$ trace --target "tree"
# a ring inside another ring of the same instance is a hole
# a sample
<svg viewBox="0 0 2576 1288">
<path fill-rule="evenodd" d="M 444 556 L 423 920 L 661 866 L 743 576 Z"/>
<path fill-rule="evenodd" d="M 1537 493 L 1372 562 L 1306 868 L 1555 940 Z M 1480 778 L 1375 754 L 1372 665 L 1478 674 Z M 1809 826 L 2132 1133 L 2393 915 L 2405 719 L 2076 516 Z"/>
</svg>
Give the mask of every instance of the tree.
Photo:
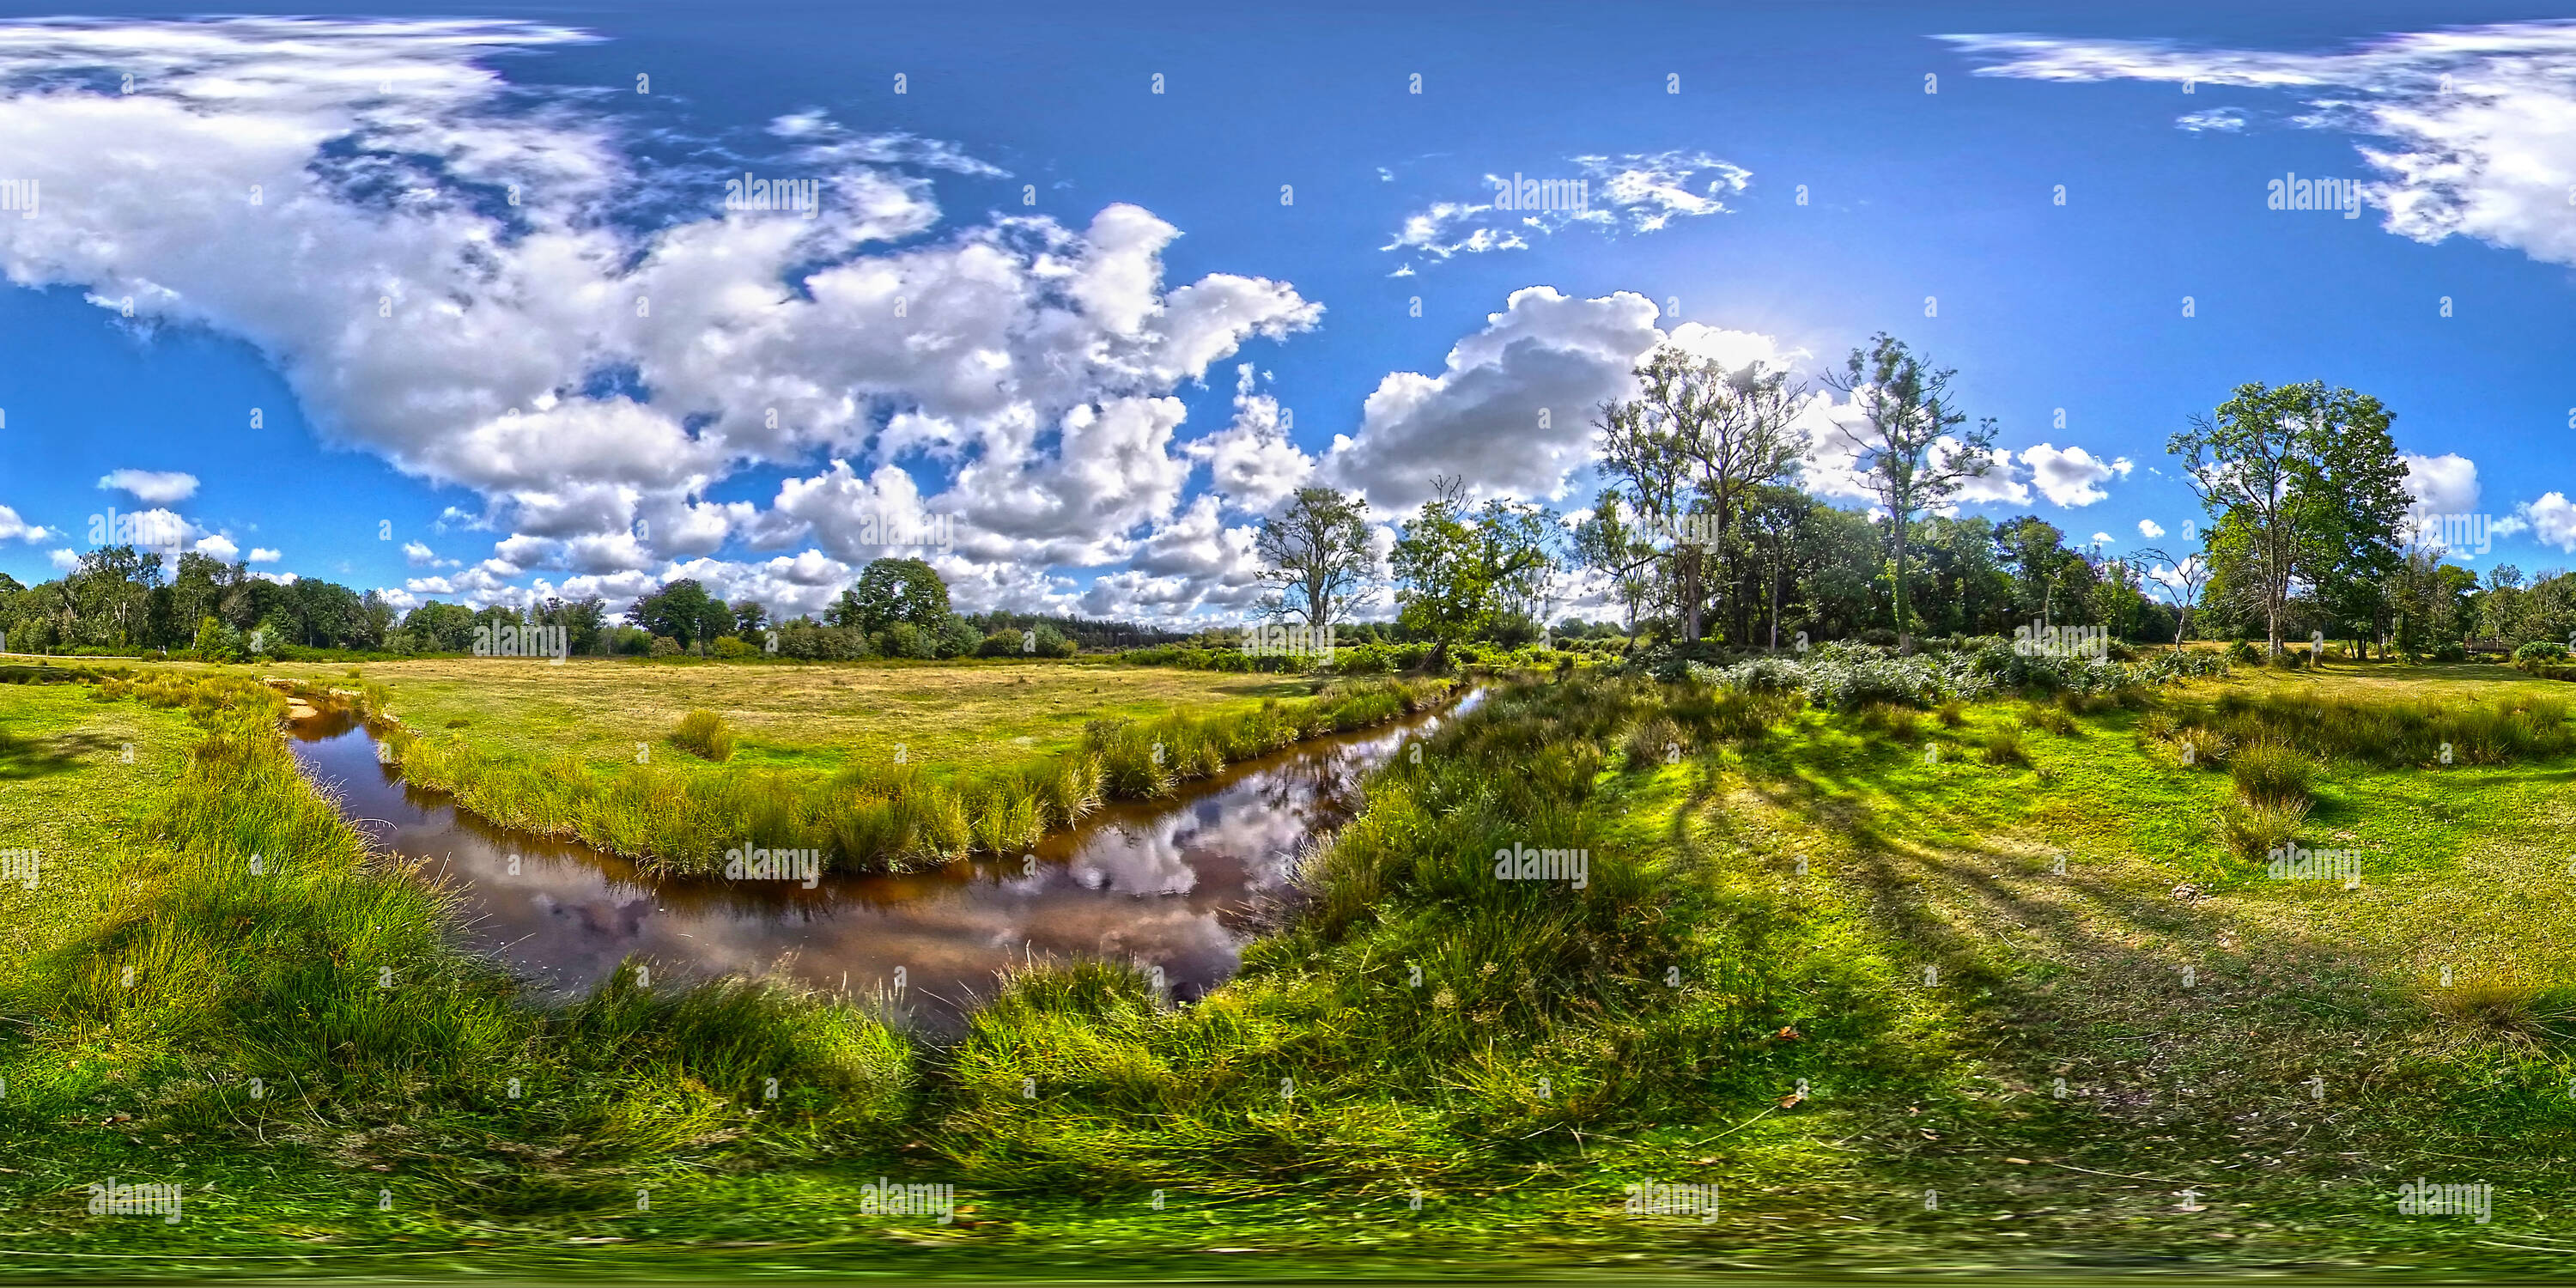
<svg viewBox="0 0 2576 1288">
<path fill-rule="evenodd" d="M 1282 511 L 1264 519 L 1255 539 L 1255 552 L 1264 564 L 1260 580 L 1280 588 L 1280 612 L 1294 612 L 1318 634 L 1336 621 L 1337 610 L 1374 580 L 1375 559 L 1366 522 L 1366 501 L 1326 487 L 1299 488 Z"/>
<path fill-rule="evenodd" d="M 1916 515 L 1943 504 L 1969 479 L 1991 474 L 1995 464 L 1991 445 L 1995 430 L 1991 418 L 1952 437 L 1967 417 L 1954 406 L 1948 387 L 1956 371 L 1934 368 L 1886 333 L 1877 334 L 1868 349 L 1853 349 L 1841 377 L 1827 382 L 1848 395 L 1865 428 L 1839 427 L 1855 451 L 1854 466 L 1864 486 L 1889 513 L 1893 562 L 1895 626 L 1901 640 L 1909 640 L 1907 533 Z"/>
<path fill-rule="evenodd" d="M 731 606 L 734 624 L 732 633 L 747 641 L 755 639 L 768 625 L 767 609 L 759 601 L 746 598 L 734 602 Z"/>
<path fill-rule="evenodd" d="M 463 652 L 470 646 L 474 621 L 472 610 L 431 600 L 410 611 L 404 621 L 403 631 L 415 638 L 426 651 Z"/>
<path fill-rule="evenodd" d="M 1450 646 L 1492 628 L 1500 615 L 1524 613 L 1544 597 L 1544 584 L 1555 569 L 1553 516 L 1536 507 L 1495 500 L 1472 512 L 1465 502 L 1463 479 L 1452 476 L 1434 479 L 1435 496 L 1414 519 L 1405 522 L 1394 546 L 1392 563 L 1398 582 L 1399 625 L 1436 641 L 1434 669 L 1445 664 Z"/>
<path fill-rule="evenodd" d="M 591 596 L 577 601 L 567 602 L 557 597 L 549 597 L 538 612 L 539 622 L 564 628 L 566 653 L 581 654 L 599 650 L 605 626 L 605 602 L 600 596 Z"/>
<path fill-rule="evenodd" d="M 1748 603 L 1732 591 L 1737 579 L 1731 575 L 1742 545 L 1741 520 L 1755 490 L 1784 478 L 1799 459 L 1799 444 L 1789 428 L 1804 391 L 1791 383 L 1786 372 L 1755 363 L 1731 370 L 1712 360 L 1669 346 L 1659 348 L 1633 371 L 1641 386 L 1638 397 L 1604 404 L 1600 413 L 1605 468 L 1625 485 L 1627 502 L 1636 512 L 1648 545 L 1664 537 L 1688 639 L 1699 639 L 1709 562 L 1727 565 L 1718 585 L 1729 592 L 1727 617 L 1739 638 L 1749 630 Z"/>
<path fill-rule="evenodd" d="M 680 579 L 638 599 L 626 614 L 628 622 L 657 636 L 669 637 L 684 649 L 701 645 L 731 631 L 733 624 L 732 612 L 694 579 Z"/>
<path fill-rule="evenodd" d="M 2177 619 L 2174 647 L 2178 651 L 2188 636 L 2192 614 L 2199 600 L 2201 589 L 2210 576 L 2210 565 L 2197 554 L 2178 557 L 2160 548 L 2145 548 L 2129 554 L 2130 568 L 2141 584 L 2151 584 L 2160 588 L 2176 611 Z"/>
<path fill-rule="evenodd" d="M 852 626 L 872 634 L 902 622 L 934 635 L 942 630 L 951 608 L 945 583 L 925 561 L 908 558 L 881 558 L 871 562 L 854 585 L 845 591 L 826 617 L 833 625 Z"/>
<path fill-rule="evenodd" d="M 2194 416 L 2190 428 L 2170 436 L 2167 452 L 2184 458 L 2186 476 L 2213 521 L 2231 530 L 2240 586 L 2264 619 L 2269 652 L 2281 650 L 2283 621 L 2296 586 L 2359 576 L 2394 563 L 2396 538 L 2407 509 L 2406 473 L 2388 432 L 2392 417 L 2376 399 L 2316 382 L 2271 388 L 2259 382 L 2244 384 L 2209 417 Z"/>
<path fill-rule="evenodd" d="M 1573 531 L 1572 554 L 1576 564 L 1608 575 L 1624 610 L 1623 623 L 1626 633 L 1635 634 L 1640 608 L 1651 601 L 1656 582 L 1648 570 L 1658 551 L 1623 515 L 1621 493 L 1605 489 L 1596 500 L 1593 510 Z"/>
<path fill-rule="evenodd" d="M 134 644 L 142 627 L 151 590 L 161 583 L 161 556 L 157 553 L 141 553 L 132 545 L 98 547 L 80 556 L 76 568 L 64 578 L 64 587 L 73 601 L 79 619 L 87 624 L 78 637 L 85 641 L 122 647 Z"/>
<path fill-rule="evenodd" d="M 1994 531 L 1994 542 L 2001 550 L 2022 596 L 2020 611 L 2036 617 L 2041 626 L 2056 626 L 2056 608 L 2066 601 L 2066 584 L 2084 562 L 2084 556 L 2066 548 L 2066 534 L 2037 515 L 2024 515 Z"/>
</svg>

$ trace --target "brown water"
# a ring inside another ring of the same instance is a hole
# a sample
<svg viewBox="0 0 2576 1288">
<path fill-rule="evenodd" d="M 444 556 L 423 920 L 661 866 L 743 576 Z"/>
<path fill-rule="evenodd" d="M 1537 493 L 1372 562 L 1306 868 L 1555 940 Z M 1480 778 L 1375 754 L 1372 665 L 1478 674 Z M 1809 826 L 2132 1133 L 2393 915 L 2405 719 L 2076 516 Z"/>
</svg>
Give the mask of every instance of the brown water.
<svg viewBox="0 0 2576 1288">
<path fill-rule="evenodd" d="M 780 975 L 816 988 L 890 998 L 897 1016 L 941 1029 L 993 990 L 996 970 L 1030 960 L 1107 959 L 1159 970 L 1173 998 L 1191 1002 L 1232 974 L 1264 911 L 1291 896 L 1293 859 L 1308 839 L 1335 828 L 1355 813 L 1364 774 L 1444 718 L 1432 713 L 1360 733 L 1318 739 L 1236 766 L 1169 799 L 1114 804 L 1036 845 L 1034 870 L 1022 859 L 968 861 L 913 875 L 823 876 L 811 891 L 794 882 L 648 876 L 629 861 L 574 844 L 517 833 L 455 808 L 447 794 L 411 787 L 379 760 L 374 737 L 359 718 L 336 708 L 292 723 L 292 746 L 308 778 L 335 790 L 345 815 L 387 852 L 419 860 L 463 898 L 469 947 L 494 955 L 538 991 L 560 996 L 587 991 L 631 955 L 649 963 L 656 982 L 730 973 Z M 1452 712 L 1480 700 L 1471 692 Z"/>
</svg>

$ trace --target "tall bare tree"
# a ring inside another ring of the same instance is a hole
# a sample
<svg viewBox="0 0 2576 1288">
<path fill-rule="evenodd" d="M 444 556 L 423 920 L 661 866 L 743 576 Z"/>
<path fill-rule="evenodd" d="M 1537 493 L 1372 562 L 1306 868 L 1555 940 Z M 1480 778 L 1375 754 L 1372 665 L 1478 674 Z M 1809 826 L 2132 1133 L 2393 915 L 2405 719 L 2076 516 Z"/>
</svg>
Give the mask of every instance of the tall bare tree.
<svg viewBox="0 0 2576 1288">
<path fill-rule="evenodd" d="M 2177 611 L 2178 621 L 2174 646 L 2177 652 L 2188 635 L 2191 617 L 2211 573 L 2208 561 L 2196 553 L 2178 557 L 2160 548 L 2150 547 L 2131 552 L 2125 560 L 2142 583 L 2159 586 Z"/>
<path fill-rule="evenodd" d="M 1280 611 L 1297 613 L 1307 626 L 1319 632 L 1333 623 L 1348 601 L 1375 581 L 1375 561 L 1366 524 L 1366 500 L 1326 487 L 1301 487 L 1280 512 L 1264 520 L 1255 540 L 1255 551 L 1265 565 L 1260 579 L 1281 589 Z"/>
</svg>

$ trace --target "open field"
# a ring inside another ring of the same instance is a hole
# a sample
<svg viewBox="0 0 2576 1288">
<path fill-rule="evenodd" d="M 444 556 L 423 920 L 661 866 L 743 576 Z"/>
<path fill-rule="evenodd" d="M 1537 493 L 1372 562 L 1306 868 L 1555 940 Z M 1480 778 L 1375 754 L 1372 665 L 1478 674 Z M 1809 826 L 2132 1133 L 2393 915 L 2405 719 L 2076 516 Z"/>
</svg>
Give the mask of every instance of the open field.
<svg viewBox="0 0 2576 1288">
<path fill-rule="evenodd" d="M 2310 751 L 2299 845 L 2357 854 L 2359 881 L 2276 880 L 2229 848 L 2224 820 L 2247 770 L 2176 754 L 2198 722 L 2282 720 L 2280 698 L 2354 698 L 2385 708 L 2433 691 L 2464 721 L 2466 699 L 2555 702 L 2563 687 L 2490 668 L 2329 668 L 2322 676 L 2263 672 L 2057 704 L 2005 697 L 1932 711 L 1855 711 L 1592 676 L 1508 689 L 1375 779 L 1368 808 L 1306 872 L 1314 902 L 1205 1002 L 1175 1010 L 1123 965 L 1038 969 L 1013 982 L 954 1046 L 916 1047 L 817 1001 L 610 997 L 562 1021 L 497 1008 L 469 970 L 418 946 L 435 905 L 398 902 L 404 933 L 390 943 L 343 920 L 286 938 L 225 918 L 171 925 L 233 976 L 260 1028 L 208 1027 L 176 999 L 112 990 L 12 989 L 9 1084 L 43 1089 L 0 1116 L 19 1156 L 7 1242 L 34 1250 L 345 1255 L 335 1268 L 473 1263 L 542 1273 L 571 1239 L 603 1239 L 591 1267 L 865 1266 L 892 1271 L 1233 1273 L 1419 1265 L 1844 1266 L 2553 1268 L 2576 1243 L 2576 962 L 2565 950 L 2576 893 L 2576 755 L 2442 765 L 2367 746 Z M 346 828 L 184 810 L 157 825 L 173 857 L 133 856 L 163 902 L 231 888 L 209 866 L 247 845 L 345 866 Z M 181 1165 L 216 1182 L 188 1225 L 84 1222 L 64 1192 L 99 1172 L 157 1179 Z M 386 1032 L 372 977 L 332 986 L 258 962 L 317 951 L 369 975 L 381 958 L 452 981 Z M 297 1074 L 295 1099 L 216 1112 L 169 1080 L 247 1066 L 260 1057 Z M 881 1175 L 955 1185 L 957 1224 L 856 1216 L 856 1188 Z M 0 721 L 175 719 L 57 688 L 0 688 Z M 2493 1222 L 2398 1215 L 2395 1186 L 2415 1178 L 2494 1185 Z M 295 785 L 268 773 L 203 775 L 177 787 L 201 811 L 245 791 L 287 818 Z M 1585 880 L 1492 881 L 1497 847 L 1581 848 Z M 1717 1185 L 1716 1213 L 1628 1213 L 1623 1185 Z M 472 1036 L 454 1057 L 385 1064 L 426 1025 Z M 482 1086 L 512 1068 L 563 1089 L 519 1108 Z M 748 1090 L 763 1076 L 837 1091 L 768 1108 Z M 107 954 L 177 913 L 152 913 L 96 943 Z M 288 981 L 310 993 L 301 1010 L 259 1000 Z"/>
</svg>

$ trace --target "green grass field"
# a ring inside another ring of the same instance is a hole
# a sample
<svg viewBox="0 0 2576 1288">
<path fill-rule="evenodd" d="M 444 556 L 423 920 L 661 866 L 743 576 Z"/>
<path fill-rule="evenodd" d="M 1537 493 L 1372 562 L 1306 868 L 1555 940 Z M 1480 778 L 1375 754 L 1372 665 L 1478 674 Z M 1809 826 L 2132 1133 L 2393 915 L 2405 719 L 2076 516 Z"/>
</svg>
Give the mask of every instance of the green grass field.
<svg viewBox="0 0 2576 1288">
<path fill-rule="evenodd" d="M 1369 807 L 1306 872 L 1316 900 L 1205 1003 L 1173 1010 L 1123 967 L 1036 970 L 1010 984 L 954 1045 L 912 1046 L 855 1013 L 753 991 L 662 997 L 626 989 L 554 1018 L 523 1013 L 434 946 L 441 909 L 363 859 L 262 747 L 277 699 L 243 685 L 172 708 L 88 701 L 82 686 L 0 686 L 13 766 L 51 763 L 52 803 L 0 815 L 65 847 L 113 854 L 90 884 L 0 908 L 43 953 L 8 976 L 0 1247 L 55 1255 L 0 1261 L 24 1273 L 131 1257 L 152 1273 L 639 1270 L 730 1276 L 803 1267 L 924 1275 L 1395 1273 L 1483 1268 L 2195 1270 L 2270 1268 L 2552 1272 L 2576 1244 L 2576 956 L 2566 952 L 2576 877 L 2564 687 L 2491 668 L 2346 667 L 2195 682 L 2149 696 L 1852 713 L 1594 677 L 1512 686 L 1374 779 Z M 2229 842 L 2230 813 L 2253 791 L 2299 795 L 2298 845 L 2356 854 L 2360 881 L 2274 880 Z M 87 1217 L 78 1187 L 105 1176 L 198 1183 L 185 1223 Z M 955 1185 L 957 1222 L 860 1216 L 858 1187 L 880 1176 Z M 2412 1178 L 2493 1184 L 2493 1221 L 2399 1215 L 2395 1187 Z M 1586 882 L 1492 880 L 1493 851 L 1517 845 L 1585 850 Z M 1626 1184 L 1717 1185 L 1714 1216 L 1624 1212 Z M 304 897 L 245 887 L 231 866 L 251 846 L 287 856 Z M 106 968 L 143 950 L 198 988 L 119 988 Z M 255 1066 L 293 1090 L 254 1104 L 239 1089 Z M 543 1095 L 514 1103 L 491 1085 L 515 1070 Z M 419 980 L 414 994 L 374 987 L 380 962 Z M 2304 728 L 2275 764 L 2242 748 Z M 203 773 L 175 773 L 189 736 Z M 2182 755 L 2224 733 L 2226 755 Z M 102 754 L 131 737 L 136 767 Z"/>
</svg>

